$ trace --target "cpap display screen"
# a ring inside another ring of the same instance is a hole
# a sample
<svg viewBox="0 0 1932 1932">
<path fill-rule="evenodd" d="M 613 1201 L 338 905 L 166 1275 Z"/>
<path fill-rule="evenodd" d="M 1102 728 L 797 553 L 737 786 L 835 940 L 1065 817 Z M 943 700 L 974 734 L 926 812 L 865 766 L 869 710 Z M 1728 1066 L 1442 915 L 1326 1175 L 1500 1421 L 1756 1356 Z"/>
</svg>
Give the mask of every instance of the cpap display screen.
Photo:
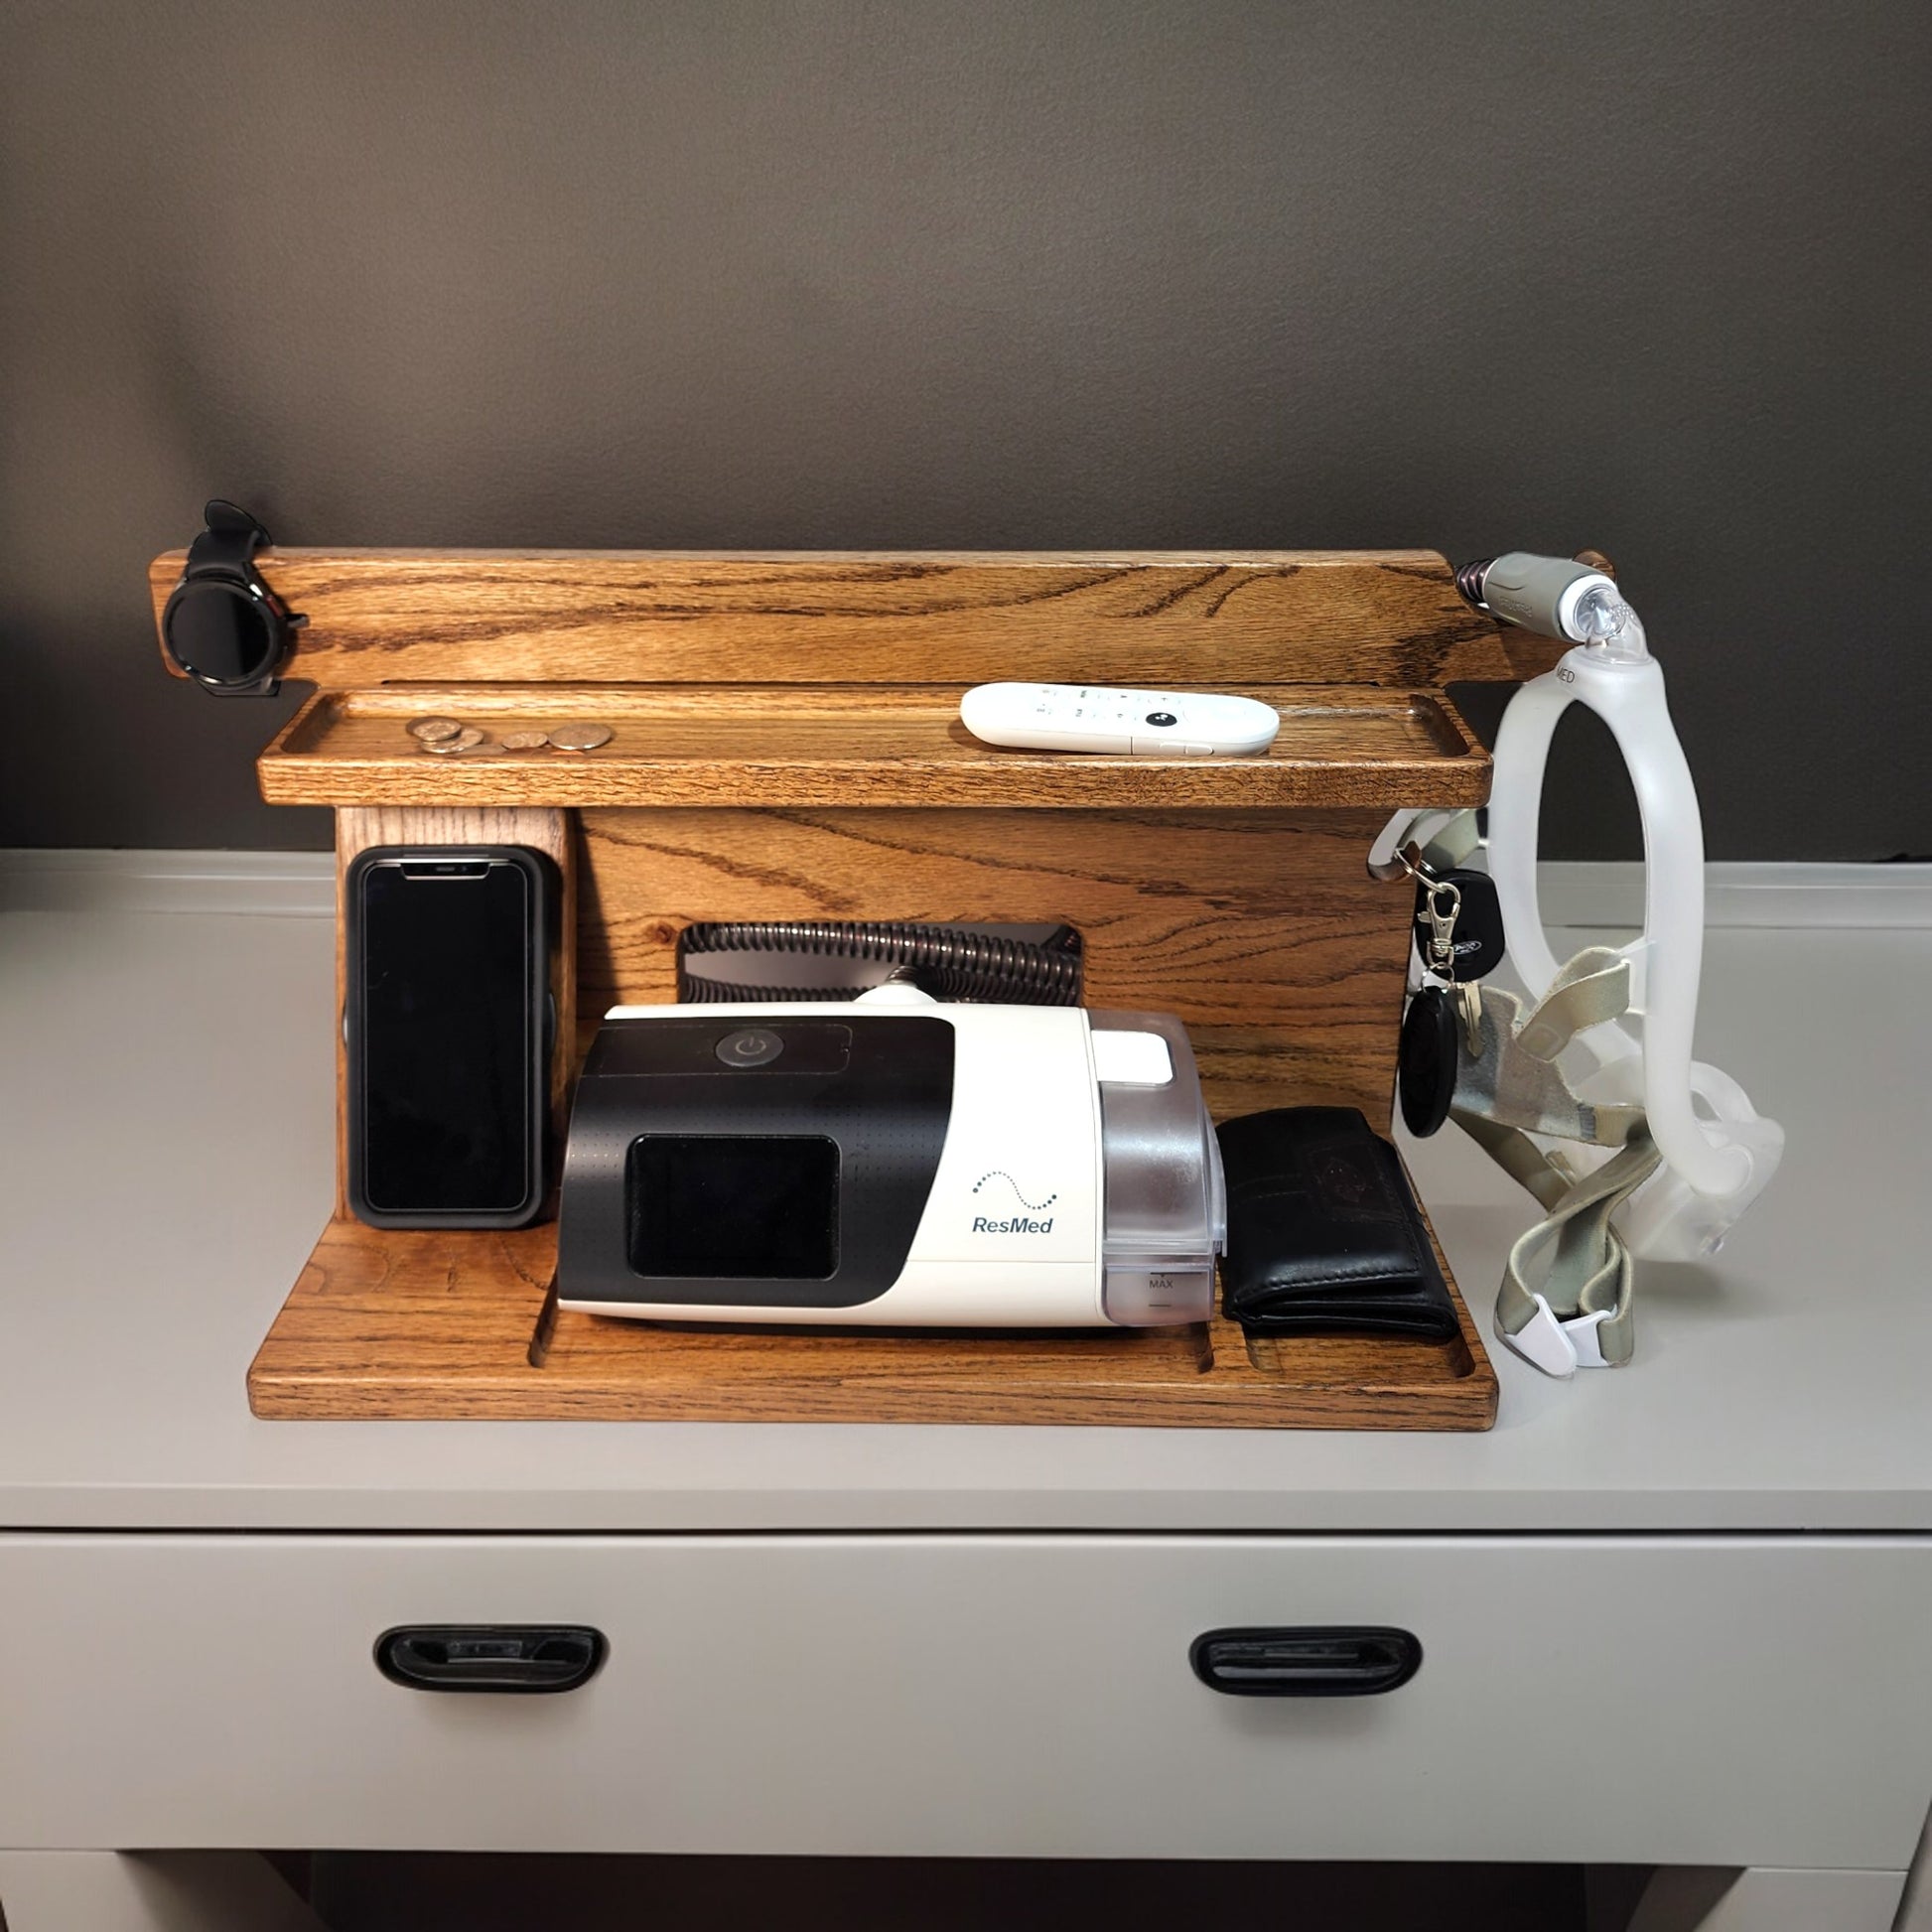
<svg viewBox="0 0 1932 1932">
<path fill-rule="evenodd" d="M 638 1277 L 767 1280 L 824 1280 L 837 1272 L 839 1148 L 824 1136 L 725 1136 L 663 1135 L 641 1137 L 630 1144 L 625 1166 L 628 1265 Z"/>
</svg>

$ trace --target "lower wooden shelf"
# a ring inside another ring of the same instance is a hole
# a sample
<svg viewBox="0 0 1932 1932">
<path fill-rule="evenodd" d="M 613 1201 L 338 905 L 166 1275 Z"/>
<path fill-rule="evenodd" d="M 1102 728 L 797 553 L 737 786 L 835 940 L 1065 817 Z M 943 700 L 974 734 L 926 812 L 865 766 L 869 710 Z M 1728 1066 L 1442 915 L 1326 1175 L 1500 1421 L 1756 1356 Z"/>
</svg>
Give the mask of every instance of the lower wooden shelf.
<svg viewBox="0 0 1932 1932">
<path fill-rule="evenodd" d="M 750 1330 L 660 1326 L 558 1311 L 554 1298 L 555 1225 L 505 1232 L 379 1231 L 344 1218 L 331 1222 L 252 1363 L 248 1380 L 251 1409 L 265 1420 L 642 1420 L 1474 1431 L 1493 1425 L 1498 1383 L 1466 1308 L 1450 1279 L 1461 1334 L 1449 1342 L 1345 1336 L 1250 1340 L 1225 1319 L 1190 1328 L 1001 1334 L 780 1328 Z"/>
</svg>

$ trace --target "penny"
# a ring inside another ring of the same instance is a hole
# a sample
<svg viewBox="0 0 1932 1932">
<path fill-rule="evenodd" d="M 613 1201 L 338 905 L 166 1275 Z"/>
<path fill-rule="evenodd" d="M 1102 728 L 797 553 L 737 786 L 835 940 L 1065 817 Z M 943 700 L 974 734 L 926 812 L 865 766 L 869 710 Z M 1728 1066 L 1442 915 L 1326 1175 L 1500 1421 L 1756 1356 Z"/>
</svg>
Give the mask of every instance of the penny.
<svg viewBox="0 0 1932 1932">
<path fill-rule="evenodd" d="M 546 733 L 539 730 L 519 730 L 504 733 L 500 742 L 507 751 L 522 751 L 538 749 L 549 745 L 550 741 Z"/>
<path fill-rule="evenodd" d="M 609 742 L 613 735 L 609 726 L 587 723 L 575 723 L 552 727 L 547 734 L 549 743 L 558 749 L 577 752 L 595 749 Z"/>
<path fill-rule="evenodd" d="M 410 734 L 424 743 L 435 743 L 454 738 L 460 734 L 464 728 L 459 721 L 441 716 L 421 718 L 410 722 L 407 728 Z"/>
<path fill-rule="evenodd" d="M 474 727 L 463 727 L 459 736 L 454 742 L 456 749 L 467 751 L 484 742 L 485 735 L 481 729 Z"/>
</svg>

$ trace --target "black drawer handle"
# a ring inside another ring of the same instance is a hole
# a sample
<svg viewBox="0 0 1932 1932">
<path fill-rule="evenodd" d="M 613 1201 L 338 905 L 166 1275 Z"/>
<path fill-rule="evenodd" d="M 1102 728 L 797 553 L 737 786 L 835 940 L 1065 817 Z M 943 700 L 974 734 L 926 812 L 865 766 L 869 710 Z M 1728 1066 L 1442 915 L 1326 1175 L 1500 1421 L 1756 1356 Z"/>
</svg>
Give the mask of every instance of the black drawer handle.
<svg viewBox="0 0 1932 1932">
<path fill-rule="evenodd" d="M 417 1690 L 497 1693 L 553 1693 L 571 1691 L 587 1681 L 601 1665 L 608 1647 L 602 1632 L 588 1626 L 480 1625 L 399 1626 L 386 1631 L 375 1643 L 376 1666 L 392 1681 Z"/>
<path fill-rule="evenodd" d="M 1212 1690 L 1230 1695 L 1256 1697 L 1341 1697 L 1378 1695 L 1394 1690 L 1414 1677 L 1422 1661 L 1422 1645 L 1413 1633 L 1388 1626 L 1229 1628 L 1210 1631 L 1195 1639 L 1189 1660 L 1197 1677 Z"/>
</svg>

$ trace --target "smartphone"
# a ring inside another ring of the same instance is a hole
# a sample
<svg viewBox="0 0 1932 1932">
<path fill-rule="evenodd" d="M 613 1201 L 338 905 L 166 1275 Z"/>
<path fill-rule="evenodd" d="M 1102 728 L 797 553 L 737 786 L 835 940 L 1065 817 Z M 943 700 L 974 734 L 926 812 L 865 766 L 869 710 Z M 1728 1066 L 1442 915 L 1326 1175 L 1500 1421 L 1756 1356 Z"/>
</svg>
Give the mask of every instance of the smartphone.
<svg viewBox="0 0 1932 1932">
<path fill-rule="evenodd" d="M 515 1227 L 535 1218 L 546 1194 L 551 933 L 557 899 L 553 866 L 544 855 L 519 847 L 375 847 L 351 861 L 345 883 L 348 1203 L 358 1219 L 379 1227 Z"/>
</svg>

